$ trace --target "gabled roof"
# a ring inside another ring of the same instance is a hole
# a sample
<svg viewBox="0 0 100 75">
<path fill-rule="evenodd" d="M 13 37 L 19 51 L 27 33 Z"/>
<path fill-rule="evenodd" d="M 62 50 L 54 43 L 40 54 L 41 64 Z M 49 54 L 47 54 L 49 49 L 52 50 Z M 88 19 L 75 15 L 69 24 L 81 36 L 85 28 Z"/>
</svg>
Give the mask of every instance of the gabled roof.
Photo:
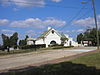
<svg viewBox="0 0 100 75">
<path fill-rule="evenodd" d="M 37 39 L 41 38 L 45 38 L 46 35 L 52 30 L 53 30 L 57 33 L 56 34 L 62 38 L 67 39 L 68 39 L 65 35 L 65 34 L 57 32 L 58 31 L 55 31 L 55 29 L 51 29 L 53 28 L 50 29 L 46 31 L 44 31 L 44 33 L 40 35 Z"/>
<path fill-rule="evenodd" d="M 64 35 L 66 34 L 61 33 L 61 38 L 68 38 Z"/>
<path fill-rule="evenodd" d="M 48 30 L 43 32 L 44 33 L 40 35 L 39 38 L 44 38 L 47 33 L 52 30 L 52 28 Z"/>
</svg>

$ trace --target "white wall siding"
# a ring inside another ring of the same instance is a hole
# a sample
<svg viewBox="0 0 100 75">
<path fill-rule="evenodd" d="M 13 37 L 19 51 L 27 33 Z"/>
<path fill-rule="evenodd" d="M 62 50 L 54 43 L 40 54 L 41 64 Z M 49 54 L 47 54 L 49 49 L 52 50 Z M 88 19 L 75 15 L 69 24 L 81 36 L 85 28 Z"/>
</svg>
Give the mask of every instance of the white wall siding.
<svg viewBox="0 0 100 75">
<path fill-rule="evenodd" d="M 48 44 L 49 46 L 51 41 L 55 41 L 57 44 L 61 44 L 60 36 L 57 34 L 55 33 L 57 32 L 52 33 L 51 31 L 46 35 L 46 39 L 45 37 L 44 40 L 42 38 L 36 41 L 36 44 L 46 44 L 46 47 L 48 47 Z"/>
<path fill-rule="evenodd" d="M 38 39 L 36 42 L 36 44 L 44 44 L 44 43 L 43 39 Z"/>
<path fill-rule="evenodd" d="M 33 45 L 34 44 L 33 41 L 27 41 L 27 45 Z"/>
<path fill-rule="evenodd" d="M 49 34 L 49 35 L 46 36 L 45 41 L 46 43 L 50 44 L 51 41 L 55 41 L 57 44 L 61 44 L 60 36 L 55 33 L 54 31 L 53 35 L 51 31 Z"/>
</svg>

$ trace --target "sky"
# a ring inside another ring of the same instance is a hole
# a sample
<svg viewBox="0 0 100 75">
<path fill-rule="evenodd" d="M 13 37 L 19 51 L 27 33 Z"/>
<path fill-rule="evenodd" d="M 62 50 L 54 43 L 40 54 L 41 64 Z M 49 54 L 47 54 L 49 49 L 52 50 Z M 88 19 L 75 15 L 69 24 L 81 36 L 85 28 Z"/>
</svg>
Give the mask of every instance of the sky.
<svg viewBox="0 0 100 75">
<path fill-rule="evenodd" d="M 14 32 L 18 32 L 19 41 L 25 38 L 25 35 L 28 35 L 29 37 L 36 38 L 41 35 L 44 31 L 46 31 L 48 27 L 51 27 L 57 30 L 61 33 L 67 34 L 75 40 L 78 34 L 84 32 L 86 29 L 95 27 L 93 15 L 93 11 L 92 0 L 0 0 L 0 44 L 2 44 L 2 39 L 1 35 L 2 33 L 8 36 L 11 36 Z M 98 28 L 100 25 L 100 0 L 94 0 L 96 9 L 97 18 Z M 86 3 L 82 4 L 82 2 L 83 1 Z"/>
</svg>

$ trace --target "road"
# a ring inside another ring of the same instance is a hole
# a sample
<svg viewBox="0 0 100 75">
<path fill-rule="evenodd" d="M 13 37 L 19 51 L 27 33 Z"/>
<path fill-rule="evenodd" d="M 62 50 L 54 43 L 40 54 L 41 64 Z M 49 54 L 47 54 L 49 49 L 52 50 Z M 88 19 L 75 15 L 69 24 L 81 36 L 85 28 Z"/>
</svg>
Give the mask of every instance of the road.
<svg viewBox="0 0 100 75">
<path fill-rule="evenodd" d="M 66 49 L 68 50 L 65 49 L 61 50 L 63 49 L 55 50 L 46 50 L 35 52 L 26 53 L 20 54 L 15 54 L 11 55 L 3 56 L 0 57 L 0 70 L 11 69 L 17 67 L 29 65 L 33 64 L 40 63 L 51 60 L 54 60 L 60 58 L 71 56 L 86 52 L 91 51 L 97 49 L 93 47 L 91 48 L 87 48 L 73 49 L 68 49 L 70 50 Z"/>
</svg>

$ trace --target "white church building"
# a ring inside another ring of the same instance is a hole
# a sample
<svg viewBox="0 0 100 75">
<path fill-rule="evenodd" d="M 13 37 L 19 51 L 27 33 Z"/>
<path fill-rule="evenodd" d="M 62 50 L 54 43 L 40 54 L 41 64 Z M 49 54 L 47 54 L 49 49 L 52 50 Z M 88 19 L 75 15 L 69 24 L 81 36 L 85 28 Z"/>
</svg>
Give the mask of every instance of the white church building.
<svg viewBox="0 0 100 75">
<path fill-rule="evenodd" d="M 34 44 L 34 40 L 36 45 L 41 44 L 45 44 L 46 46 L 46 48 L 51 45 L 56 45 L 56 44 L 60 45 L 63 44 L 65 46 L 78 46 L 78 43 L 74 41 L 73 40 L 73 39 L 66 34 L 60 33 L 56 30 L 54 28 L 48 27 L 48 30 L 46 31 L 41 35 L 37 38 L 36 39 L 30 38 L 27 39 L 27 45 L 33 45 Z"/>
</svg>

